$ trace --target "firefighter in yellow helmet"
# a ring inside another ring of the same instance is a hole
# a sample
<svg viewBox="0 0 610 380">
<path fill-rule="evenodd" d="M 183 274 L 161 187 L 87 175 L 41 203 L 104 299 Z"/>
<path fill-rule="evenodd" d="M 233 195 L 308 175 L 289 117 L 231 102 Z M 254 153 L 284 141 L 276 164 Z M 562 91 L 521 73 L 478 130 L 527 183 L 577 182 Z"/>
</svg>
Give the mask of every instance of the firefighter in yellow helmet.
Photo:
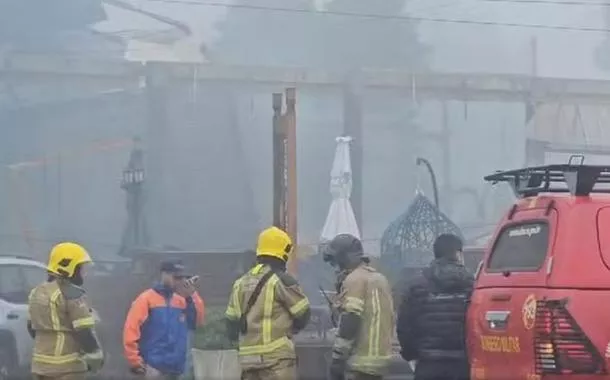
<svg viewBox="0 0 610 380">
<path fill-rule="evenodd" d="M 47 268 L 49 274 L 48 281 L 34 288 L 29 297 L 29 314 L 28 329 L 34 340 L 32 363 L 32 372 L 35 380 L 84 380 L 88 372 L 95 372 L 103 366 L 103 352 L 94 331 L 95 322 L 84 291 L 82 287 L 86 265 L 92 262 L 91 257 L 82 246 L 68 241 L 57 245 L 51 250 Z"/>
<path fill-rule="evenodd" d="M 340 314 L 338 330 L 332 350 L 332 361 L 330 365 L 330 380 L 381 380 L 386 373 L 391 357 L 395 320 L 391 289 L 387 279 L 369 264 L 369 259 L 364 256 L 362 243 L 359 239 L 349 234 L 339 234 L 325 248 L 324 259 L 338 270 L 337 297 L 338 310 Z"/>
<path fill-rule="evenodd" d="M 226 313 L 230 338 L 234 341 L 239 340 L 239 353 L 243 380 L 291 380 L 297 378 L 296 357 L 292 336 L 304 328 L 310 320 L 310 303 L 295 278 L 286 273 L 286 264 L 293 249 L 292 242 L 287 233 L 276 227 L 269 227 L 259 235 L 256 253 L 257 259 L 256 265 L 234 283 Z"/>
</svg>

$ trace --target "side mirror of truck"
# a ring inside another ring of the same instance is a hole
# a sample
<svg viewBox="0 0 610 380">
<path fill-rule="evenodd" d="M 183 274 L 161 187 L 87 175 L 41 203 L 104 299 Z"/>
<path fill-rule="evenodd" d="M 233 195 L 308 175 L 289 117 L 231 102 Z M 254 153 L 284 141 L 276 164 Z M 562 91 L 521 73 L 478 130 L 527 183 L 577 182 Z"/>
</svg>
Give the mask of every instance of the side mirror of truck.
<svg viewBox="0 0 610 380">
<path fill-rule="evenodd" d="M 478 264 L 474 276 L 475 280 L 477 280 L 479 276 L 483 266 L 484 262 L 482 259 Z"/>
</svg>

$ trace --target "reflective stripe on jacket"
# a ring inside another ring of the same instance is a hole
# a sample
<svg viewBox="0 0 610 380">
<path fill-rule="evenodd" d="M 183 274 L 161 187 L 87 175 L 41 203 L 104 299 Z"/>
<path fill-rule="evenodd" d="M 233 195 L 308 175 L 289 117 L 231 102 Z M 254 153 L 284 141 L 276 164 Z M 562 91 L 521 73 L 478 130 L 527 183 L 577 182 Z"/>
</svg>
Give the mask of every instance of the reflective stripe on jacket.
<svg viewBox="0 0 610 380">
<path fill-rule="evenodd" d="M 179 374 L 183 373 L 186 361 L 188 338 L 188 331 L 193 330 L 203 322 L 204 304 L 200 296 L 196 293 L 188 300 L 161 285 L 158 285 L 141 293 L 132 304 L 127 316 L 124 327 L 123 338 L 125 354 L 130 366 L 137 367 L 146 364 L 164 373 Z"/>
<path fill-rule="evenodd" d="M 42 284 L 33 289 L 29 296 L 29 309 L 31 328 L 35 332 L 32 362 L 32 373 L 52 377 L 59 374 L 75 373 L 87 371 L 87 365 L 80 359 L 81 348 L 76 336 L 77 329 L 94 328 L 95 322 L 88 304 L 84 290 L 63 280 L 54 280 Z M 71 292 L 73 297 L 68 298 L 64 295 L 64 291 Z"/>
<path fill-rule="evenodd" d="M 392 353 L 392 344 L 395 322 L 394 310 L 390 285 L 384 276 L 368 265 L 361 265 L 351 272 L 343 281 L 338 298 L 339 307 L 342 311 L 355 314 L 361 317 L 361 324 L 350 359 L 348 363 L 352 370 L 373 375 L 382 375 L 386 372 Z"/>
<path fill-rule="evenodd" d="M 292 340 L 293 330 L 293 320 L 306 313 L 309 309 L 309 301 L 296 281 L 288 287 L 276 273 L 275 273 L 269 278 L 247 316 L 247 333 L 240 334 L 239 347 L 239 352 L 242 368 L 250 368 L 263 366 L 271 363 L 275 360 L 296 358 Z M 226 312 L 226 317 L 231 320 L 236 321 L 240 319 L 248 301 L 260 279 L 272 269 L 268 266 L 263 264 L 258 264 L 234 283 Z"/>
</svg>

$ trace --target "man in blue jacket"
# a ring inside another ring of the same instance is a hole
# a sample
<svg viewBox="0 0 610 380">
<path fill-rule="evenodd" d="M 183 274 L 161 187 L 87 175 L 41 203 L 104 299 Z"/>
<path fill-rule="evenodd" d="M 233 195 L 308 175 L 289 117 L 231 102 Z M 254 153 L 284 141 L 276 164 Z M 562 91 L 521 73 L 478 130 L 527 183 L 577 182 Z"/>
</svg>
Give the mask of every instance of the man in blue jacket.
<svg viewBox="0 0 610 380">
<path fill-rule="evenodd" d="M 184 273 L 184 265 L 178 260 L 172 260 L 161 263 L 161 279 L 158 284 L 140 294 L 132 304 L 125 322 L 123 338 L 125 354 L 133 373 L 143 375 L 148 379 L 176 379 L 184 372 L 187 359 L 188 341 L 189 331 L 195 330 L 197 326 L 202 324 L 204 313 L 204 302 L 195 290 L 193 282 L 187 280 L 191 277 Z"/>
</svg>

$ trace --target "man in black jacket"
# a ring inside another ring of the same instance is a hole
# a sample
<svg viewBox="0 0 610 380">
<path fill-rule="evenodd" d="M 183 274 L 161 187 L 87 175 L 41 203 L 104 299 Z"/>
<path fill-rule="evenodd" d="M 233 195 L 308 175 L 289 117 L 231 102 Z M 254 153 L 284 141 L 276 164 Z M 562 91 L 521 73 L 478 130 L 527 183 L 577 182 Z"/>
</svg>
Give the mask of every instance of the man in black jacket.
<svg viewBox="0 0 610 380">
<path fill-rule="evenodd" d="M 400 298 L 397 323 L 397 333 L 401 348 L 402 357 L 408 361 L 416 361 L 415 380 L 439 380 L 443 379 L 460 380 L 469 379 L 469 366 L 466 354 L 465 335 L 465 323 L 467 304 L 472 291 L 474 278 L 463 265 L 462 242 L 459 237 L 449 234 L 442 234 L 436 240 L 433 247 L 435 259 L 411 282 Z"/>
</svg>

